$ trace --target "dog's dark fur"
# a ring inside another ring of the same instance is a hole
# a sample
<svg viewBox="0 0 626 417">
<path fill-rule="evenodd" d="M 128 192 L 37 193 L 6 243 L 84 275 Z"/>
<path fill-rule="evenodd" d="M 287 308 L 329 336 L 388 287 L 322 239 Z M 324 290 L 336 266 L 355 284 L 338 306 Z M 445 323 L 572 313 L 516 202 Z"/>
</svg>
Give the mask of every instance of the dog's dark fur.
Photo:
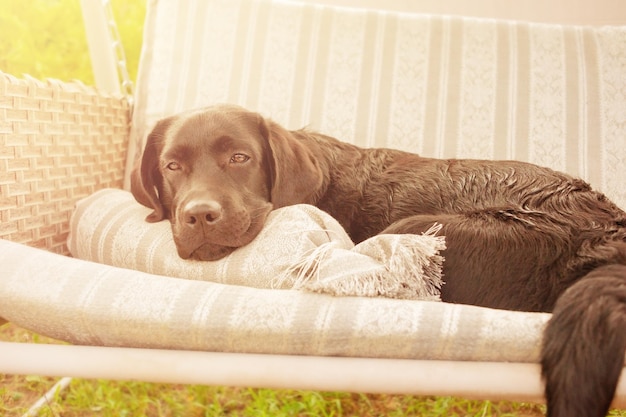
<svg viewBox="0 0 626 417">
<path fill-rule="evenodd" d="M 580 179 L 531 164 L 512 161 L 453 160 L 432 159 L 391 149 L 364 149 L 309 131 L 289 131 L 257 114 L 234 106 L 216 106 L 163 119 L 151 132 L 140 164 L 133 174 L 132 189 L 138 201 L 154 210 L 148 221 L 170 218 L 180 257 L 207 260 L 218 259 L 250 241 L 258 234 L 269 211 L 276 208 L 299 203 L 314 204 L 337 218 L 356 243 L 379 233 L 421 233 L 437 222 L 442 224 L 446 242 L 442 296 L 444 301 L 515 310 L 554 312 L 544 335 L 542 362 L 549 416 L 605 416 L 610 405 L 624 361 L 626 333 L 626 213 Z"/>
</svg>

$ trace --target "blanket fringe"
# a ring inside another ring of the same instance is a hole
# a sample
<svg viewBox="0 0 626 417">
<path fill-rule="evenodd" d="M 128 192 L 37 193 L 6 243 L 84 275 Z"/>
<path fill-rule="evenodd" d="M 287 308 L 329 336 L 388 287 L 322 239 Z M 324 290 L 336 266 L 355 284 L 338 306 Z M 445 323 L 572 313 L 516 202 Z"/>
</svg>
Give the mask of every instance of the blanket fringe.
<svg viewBox="0 0 626 417">
<path fill-rule="evenodd" d="M 319 272 L 323 261 L 335 250 L 342 249 L 337 242 L 331 241 L 305 253 L 300 260 L 292 265 L 282 274 L 272 281 L 272 288 L 282 288 L 303 289 L 310 279 L 319 280 Z"/>
<path fill-rule="evenodd" d="M 439 252 L 445 249 L 445 237 L 437 236 L 443 225 L 436 223 L 421 235 L 379 235 L 365 241 L 353 248 L 353 252 L 368 256 L 379 264 L 375 267 L 366 269 L 362 272 L 350 272 L 339 270 L 325 271 L 324 277 L 320 276 L 321 269 L 330 259 L 334 251 L 343 249 L 333 242 L 322 245 L 311 251 L 274 281 L 274 286 L 283 288 L 290 287 L 294 289 L 340 296 L 353 296 L 384 297 L 406 299 L 440 300 L 440 288 L 443 284 L 442 273 L 443 257 Z"/>
</svg>

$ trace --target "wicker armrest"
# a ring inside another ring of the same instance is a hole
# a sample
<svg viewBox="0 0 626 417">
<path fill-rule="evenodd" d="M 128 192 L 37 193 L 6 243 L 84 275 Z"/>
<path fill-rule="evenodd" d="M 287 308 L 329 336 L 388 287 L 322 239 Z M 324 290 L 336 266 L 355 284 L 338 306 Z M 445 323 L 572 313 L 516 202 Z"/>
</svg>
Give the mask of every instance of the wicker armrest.
<svg viewBox="0 0 626 417">
<path fill-rule="evenodd" d="M 77 82 L 67 83 L 49 80 L 44 82 L 29 78 L 19 79 L 0 72 L 0 237 L 63 254 L 69 254 L 66 244 L 70 215 L 77 200 L 105 187 L 122 188 L 129 133 L 130 108 L 126 99 L 104 94 Z"/>
</svg>

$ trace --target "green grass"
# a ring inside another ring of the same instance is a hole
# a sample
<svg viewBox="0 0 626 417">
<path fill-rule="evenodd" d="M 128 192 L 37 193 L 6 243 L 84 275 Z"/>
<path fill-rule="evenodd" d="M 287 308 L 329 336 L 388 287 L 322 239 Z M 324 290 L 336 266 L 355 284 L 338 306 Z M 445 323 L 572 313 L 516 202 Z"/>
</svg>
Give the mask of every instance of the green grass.
<svg viewBox="0 0 626 417">
<path fill-rule="evenodd" d="M 74 380 L 68 390 L 60 394 L 54 403 L 50 404 L 41 411 L 40 416 L 59 416 L 68 417 L 92 415 L 103 416 L 150 416 L 211 417 L 216 416 L 261 417 L 281 417 L 306 416 L 335 417 L 348 416 L 371 417 L 385 416 L 392 417 L 408 416 L 439 417 L 535 417 L 544 415 L 545 409 L 543 405 L 505 402 L 476 401 L 449 397 L 419 397 L 396 395 L 383 395 L 263 389 L 175 385 L 127 382 Z M 6 410 L 0 402 L 0 413 L 4 411 L 9 415 L 20 415 L 25 409 Z M 625 417 L 626 412 L 614 411 L 609 415 L 615 417 Z M 42 382 L 34 378 L 30 382 L 35 390 Z"/>
<path fill-rule="evenodd" d="M 87 403 L 91 403 L 91 410 L 105 416 L 218 416 L 273 417 L 306 416 L 336 417 L 341 416 L 404 416 L 408 415 L 423 416 L 506 416 L 520 415 L 535 416 L 541 411 L 535 406 L 485 403 L 447 398 L 417 398 L 405 396 L 371 395 L 284 390 L 250 389 L 192 386 L 173 386 L 154 384 L 126 383 L 122 384 L 103 381 L 90 383 L 91 387 L 79 381 L 81 395 L 69 392 L 63 402 L 63 415 L 72 416 L 72 408 Z M 511 414 L 519 412 L 532 414 Z"/>
<path fill-rule="evenodd" d="M 71 417 L 88 415 L 112 416 L 217 416 L 267 417 L 316 416 L 325 417 L 358 416 L 366 417 L 381 416 L 397 417 L 404 416 L 541 416 L 543 410 L 541 406 L 524 404 L 480 402 L 447 397 L 420 397 L 281 390 L 195 386 L 180 386 L 131 382 L 91 381 L 75 380 L 66 392 L 59 394 L 57 400 L 43 409 L 39 415 Z"/>
</svg>

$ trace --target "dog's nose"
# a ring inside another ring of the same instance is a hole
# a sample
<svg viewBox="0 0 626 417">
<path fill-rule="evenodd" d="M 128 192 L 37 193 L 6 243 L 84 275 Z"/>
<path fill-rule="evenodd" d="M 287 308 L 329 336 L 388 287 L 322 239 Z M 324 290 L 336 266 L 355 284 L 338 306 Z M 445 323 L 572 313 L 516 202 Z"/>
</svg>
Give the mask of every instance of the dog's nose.
<svg viewBox="0 0 626 417">
<path fill-rule="evenodd" d="M 204 201 L 192 201 L 186 204 L 183 212 L 185 224 L 191 227 L 200 226 L 204 224 L 210 225 L 219 221 L 222 215 L 222 207 L 218 202 L 210 200 Z"/>
</svg>

